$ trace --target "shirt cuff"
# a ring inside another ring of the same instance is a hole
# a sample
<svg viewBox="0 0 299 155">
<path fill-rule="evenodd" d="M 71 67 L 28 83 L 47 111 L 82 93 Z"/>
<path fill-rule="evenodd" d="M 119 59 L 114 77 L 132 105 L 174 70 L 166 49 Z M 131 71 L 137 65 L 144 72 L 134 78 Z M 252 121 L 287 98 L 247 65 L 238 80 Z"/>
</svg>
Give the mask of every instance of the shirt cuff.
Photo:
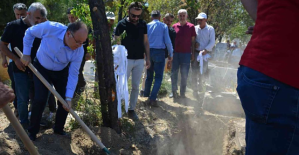
<svg viewBox="0 0 299 155">
<path fill-rule="evenodd" d="M 23 54 L 26 55 L 31 55 L 31 47 L 28 47 L 24 46 L 23 50 Z"/>
<path fill-rule="evenodd" d="M 65 97 L 72 98 L 73 98 L 74 92 L 74 90 L 68 89 L 67 89 Z"/>
</svg>

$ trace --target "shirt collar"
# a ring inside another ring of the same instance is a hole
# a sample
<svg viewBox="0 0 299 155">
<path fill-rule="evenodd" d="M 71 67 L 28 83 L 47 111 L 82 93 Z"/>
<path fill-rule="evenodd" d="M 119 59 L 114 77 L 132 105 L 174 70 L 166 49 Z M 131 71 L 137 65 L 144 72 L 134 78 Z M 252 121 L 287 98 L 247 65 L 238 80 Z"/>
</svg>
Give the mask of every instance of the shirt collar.
<svg viewBox="0 0 299 155">
<path fill-rule="evenodd" d="M 64 37 L 66 33 L 66 29 L 62 32 L 64 33 L 61 33 L 58 37 L 59 39 L 64 40 Z"/>
<path fill-rule="evenodd" d="M 203 29 L 207 28 L 208 26 L 207 22 L 206 25 Z M 198 25 L 199 29 L 201 29 L 200 25 Z"/>
</svg>

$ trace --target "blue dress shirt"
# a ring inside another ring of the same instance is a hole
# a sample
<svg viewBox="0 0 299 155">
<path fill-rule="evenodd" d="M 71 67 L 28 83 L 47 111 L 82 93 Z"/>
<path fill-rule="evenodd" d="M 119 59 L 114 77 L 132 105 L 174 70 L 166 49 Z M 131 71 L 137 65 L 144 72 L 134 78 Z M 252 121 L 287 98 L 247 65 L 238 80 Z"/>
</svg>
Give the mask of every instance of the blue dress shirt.
<svg viewBox="0 0 299 155">
<path fill-rule="evenodd" d="M 65 97 L 73 98 L 74 91 L 75 91 L 78 80 L 79 69 L 84 55 L 84 51 L 82 46 L 73 51 L 69 47 L 64 44 L 64 38 L 67 28 L 65 25 L 56 22 L 46 21 L 46 22 L 33 26 L 27 29 L 25 35 L 23 39 L 23 43 L 24 47 L 23 52 L 24 55 L 30 55 L 33 42 L 35 37 L 42 39 L 40 46 L 37 52 L 36 56 L 41 65 L 48 70 L 55 71 L 59 71 L 64 69 L 70 63 L 68 80 L 67 84 L 66 93 Z"/>
<path fill-rule="evenodd" d="M 153 20 L 153 21 L 147 24 L 148 36 L 149 44 L 150 48 L 159 49 L 165 49 L 167 45 L 168 52 L 170 57 L 172 57 L 173 53 L 173 48 L 169 35 L 169 31 L 167 25 L 163 23 L 156 19 Z"/>
</svg>

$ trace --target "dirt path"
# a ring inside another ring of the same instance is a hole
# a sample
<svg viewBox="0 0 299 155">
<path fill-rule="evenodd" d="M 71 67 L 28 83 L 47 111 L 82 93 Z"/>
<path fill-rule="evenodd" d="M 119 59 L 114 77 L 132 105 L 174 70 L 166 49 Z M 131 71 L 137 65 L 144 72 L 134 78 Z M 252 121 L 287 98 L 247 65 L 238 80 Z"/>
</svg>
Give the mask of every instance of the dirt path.
<svg viewBox="0 0 299 155">
<path fill-rule="evenodd" d="M 198 101 L 194 99 L 190 90 L 187 94 L 187 99 L 182 99 L 177 103 L 173 103 L 171 99 L 167 97 L 163 98 L 158 102 L 159 107 L 155 108 L 149 107 L 145 105 L 146 98 L 139 98 L 139 103 L 136 110 L 140 120 L 135 122 L 125 117 L 121 120 L 123 133 L 119 135 L 109 128 L 97 127 L 91 128 L 101 139 L 106 146 L 110 149 L 113 154 L 121 154 L 128 155 L 132 154 L 153 155 L 163 155 L 167 154 L 172 155 L 219 155 L 223 154 L 225 136 L 228 132 L 228 122 L 231 120 L 237 120 L 241 118 L 227 117 L 210 113 L 202 109 L 202 98 Z M 38 138 L 34 143 L 41 154 L 46 155 L 99 154 L 103 154 L 94 144 L 86 134 L 80 129 L 73 131 L 67 136 L 61 136 L 55 135 L 51 129 L 47 130 L 43 130 L 38 134 Z M 2 111 L 0 111 L 0 154 L 29 154 L 26 150 Z M 201 98 L 204 97 L 202 93 Z"/>
</svg>

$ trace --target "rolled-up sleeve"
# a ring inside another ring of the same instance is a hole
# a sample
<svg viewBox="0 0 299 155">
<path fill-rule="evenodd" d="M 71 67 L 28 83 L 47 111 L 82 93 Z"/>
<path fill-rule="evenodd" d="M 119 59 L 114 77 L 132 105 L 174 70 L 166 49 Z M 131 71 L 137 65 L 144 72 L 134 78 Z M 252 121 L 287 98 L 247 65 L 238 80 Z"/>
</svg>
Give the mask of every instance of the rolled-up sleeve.
<svg viewBox="0 0 299 155">
<path fill-rule="evenodd" d="M 31 55 L 31 49 L 33 45 L 34 39 L 37 38 L 41 38 L 49 31 L 48 27 L 49 23 L 49 21 L 46 21 L 46 22 L 39 24 L 36 25 L 31 27 L 26 30 L 25 35 L 23 39 L 23 54 L 26 55 Z"/>
<path fill-rule="evenodd" d="M 81 65 L 84 53 L 84 51 L 83 47 L 80 47 L 77 52 L 79 52 L 78 53 L 73 59 L 70 63 L 68 79 L 66 90 L 66 94 L 65 96 L 69 98 L 73 98 L 74 93 L 77 85 L 78 79 L 79 70 Z"/>
<path fill-rule="evenodd" d="M 210 31 L 209 40 L 209 42 L 205 49 L 209 51 L 213 51 L 212 50 L 215 44 L 215 33 L 214 28 L 212 28 L 208 31 Z"/>
</svg>

